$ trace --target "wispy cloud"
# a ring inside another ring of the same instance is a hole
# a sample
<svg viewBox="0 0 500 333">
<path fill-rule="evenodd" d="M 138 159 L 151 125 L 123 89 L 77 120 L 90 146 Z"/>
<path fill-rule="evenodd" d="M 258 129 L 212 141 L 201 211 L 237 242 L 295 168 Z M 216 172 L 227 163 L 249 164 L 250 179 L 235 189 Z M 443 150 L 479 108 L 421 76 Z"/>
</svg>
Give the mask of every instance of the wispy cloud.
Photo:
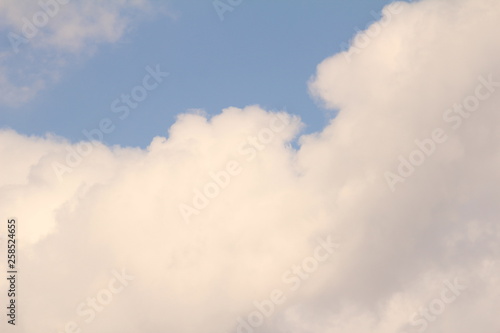
<svg viewBox="0 0 500 333">
<path fill-rule="evenodd" d="M 23 0 L 19 1 L 7 0 L 0 3 L 0 34 L 4 35 L 7 42 L 2 49 L 0 56 L 0 103 L 11 106 L 18 106 L 29 101 L 42 89 L 58 80 L 67 65 L 85 59 L 95 53 L 100 44 L 118 42 L 140 18 L 153 14 L 149 0 L 89 1 L 53 0 L 33 1 Z"/>
</svg>

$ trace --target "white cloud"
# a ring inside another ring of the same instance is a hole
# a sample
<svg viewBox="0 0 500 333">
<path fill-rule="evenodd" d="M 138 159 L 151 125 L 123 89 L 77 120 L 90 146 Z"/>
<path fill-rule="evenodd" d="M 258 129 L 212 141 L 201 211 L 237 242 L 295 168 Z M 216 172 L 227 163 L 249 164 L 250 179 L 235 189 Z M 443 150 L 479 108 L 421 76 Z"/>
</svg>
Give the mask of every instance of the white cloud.
<svg viewBox="0 0 500 333">
<path fill-rule="evenodd" d="M 467 112 L 461 127 L 455 130 L 442 114 L 474 93 L 480 76 L 500 81 L 500 47 L 497 38 L 500 4 L 491 0 L 427 1 L 407 4 L 376 39 L 348 63 L 341 54 L 325 60 L 310 83 L 312 93 L 330 107 L 340 107 L 340 114 L 322 132 L 301 137 L 298 152 L 288 145 L 299 133 L 301 123 L 294 121 L 250 161 L 238 154 L 238 145 L 267 126 L 276 115 L 256 107 L 227 109 L 209 120 L 201 113 L 181 115 L 171 128 L 168 138 L 156 137 L 146 150 L 99 145 L 60 183 L 52 167 L 53 161 L 65 162 L 67 142 L 59 138 L 28 138 L 11 131 L 0 132 L 0 153 L 7 163 L 0 177 L 0 211 L 19 217 L 21 244 L 21 332 L 61 331 L 68 321 L 75 320 L 82 329 L 98 333 L 107 331 L 134 332 L 237 332 L 237 317 L 246 318 L 255 308 L 253 302 L 265 300 L 274 289 L 290 290 L 281 275 L 314 253 L 317 238 L 332 235 L 341 245 L 295 293 L 286 293 L 287 299 L 258 331 L 303 333 L 416 332 L 419 326 L 410 321 L 423 318 L 419 310 L 437 304 L 448 281 L 460 278 L 467 288 L 427 325 L 426 332 L 495 332 L 500 322 L 494 311 L 500 295 L 499 197 L 500 168 L 500 92 L 496 91 L 474 112 Z M 238 160 L 245 168 L 189 225 L 183 221 L 177 206 L 192 199 L 193 190 L 211 180 L 209 172 L 221 170 L 230 159 Z M 398 158 L 415 150 L 414 140 L 428 137 L 436 127 L 442 127 L 450 138 L 392 193 L 383 174 L 398 167 Z M 123 268 L 136 278 L 88 325 L 75 311 L 78 304 L 107 287 L 113 269 Z"/>
<path fill-rule="evenodd" d="M 146 0 L 88 1 L 51 0 L 33 1 L 24 0 L 20 1 L 10 0 L 0 1 L 0 31 L 9 42 L 8 47 L 0 57 L 0 88 L 2 92 L 0 99 L 0 103 L 11 106 L 19 106 L 29 101 L 48 84 L 55 82 L 61 74 L 67 64 L 89 56 L 96 52 L 98 45 L 105 43 L 115 43 L 121 39 L 139 18 L 152 14 L 150 2 Z"/>
</svg>

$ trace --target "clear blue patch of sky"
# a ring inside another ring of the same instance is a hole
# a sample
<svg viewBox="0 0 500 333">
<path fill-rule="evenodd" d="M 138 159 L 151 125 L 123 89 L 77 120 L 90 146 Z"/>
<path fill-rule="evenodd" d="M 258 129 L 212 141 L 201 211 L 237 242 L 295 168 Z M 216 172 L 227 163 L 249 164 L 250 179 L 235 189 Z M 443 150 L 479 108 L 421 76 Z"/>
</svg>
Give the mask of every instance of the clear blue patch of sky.
<svg viewBox="0 0 500 333">
<path fill-rule="evenodd" d="M 40 135 L 51 132 L 74 141 L 83 140 L 82 130 L 96 128 L 102 118 L 110 118 L 116 127 L 112 133 L 106 134 L 103 141 L 108 144 L 146 147 L 154 136 L 165 135 L 178 114 L 192 108 L 200 108 L 213 115 L 230 106 L 242 107 L 259 103 L 264 109 L 283 110 L 300 115 L 306 125 L 305 132 L 320 131 L 332 116 L 332 112 L 321 109 L 308 95 L 307 82 L 321 61 L 341 50 L 341 45 L 352 38 L 357 28 L 362 29 L 374 20 L 372 11 L 379 13 L 383 7 L 392 1 L 380 0 L 333 1 L 291 0 L 245 0 L 231 12 L 226 12 L 221 22 L 211 1 L 176 1 L 170 2 L 170 7 L 177 18 L 159 16 L 152 20 L 141 22 L 117 44 L 101 46 L 93 57 L 72 65 L 65 69 L 61 79 L 55 84 L 44 90 L 31 102 L 16 109 L 6 109 L 0 113 L 0 127 L 10 127 L 21 133 Z M 157 65 L 170 74 L 158 88 L 150 92 L 147 98 L 123 120 L 111 111 L 111 103 L 123 93 L 129 93 L 133 87 L 141 83 L 146 72 L 145 67 Z"/>
</svg>

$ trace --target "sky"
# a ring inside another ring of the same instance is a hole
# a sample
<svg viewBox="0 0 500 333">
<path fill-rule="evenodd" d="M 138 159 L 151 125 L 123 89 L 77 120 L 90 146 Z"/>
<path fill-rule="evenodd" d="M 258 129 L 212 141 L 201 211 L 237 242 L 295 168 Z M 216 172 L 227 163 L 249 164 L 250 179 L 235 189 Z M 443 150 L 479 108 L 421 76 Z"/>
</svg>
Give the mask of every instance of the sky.
<svg viewBox="0 0 500 333">
<path fill-rule="evenodd" d="M 148 96 L 125 122 L 103 140 L 108 144 L 145 147 L 155 135 L 165 135 L 165 129 L 172 125 L 177 115 L 191 109 L 202 109 L 212 116 L 229 106 L 242 107 L 257 104 L 269 109 L 284 110 L 301 116 L 307 126 L 306 133 L 320 130 L 336 113 L 322 108 L 308 94 L 307 83 L 321 60 L 345 47 L 357 29 L 362 29 L 379 17 L 381 8 L 389 1 L 358 1 L 354 4 L 338 1 L 245 1 L 230 11 L 221 12 L 222 21 L 212 1 L 182 1 L 152 2 L 154 9 L 128 15 L 132 22 L 114 39 L 101 41 L 96 35 L 82 41 L 82 49 L 57 54 L 67 62 L 64 66 L 53 65 L 50 69 L 57 78 L 49 80 L 45 63 L 50 61 L 43 46 L 34 50 L 32 45 L 22 44 L 16 59 L 10 59 L 3 64 L 10 68 L 9 81 L 20 80 L 16 71 L 26 70 L 45 81 L 44 88 L 21 104 L 11 105 L 3 103 L 0 124 L 1 128 L 11 128 L 26 135 L 51 133 L 76 141 L 85 139 L 81 130 L 92 128 L 103 118 L 111 114 L 110 103 L 122 94 L 130 94 L 131 89 L 141 81 L 147 66 L 159 66 L 170 75 L 160 87 Z M 1 50 L 7 53 L 12 49 L 7 37 L 2 39 Z M 7 25 L 4 33 L 18 31 Z M 33 85 L 33 79 L 27 85 Z"/>
<path fill-rule="evenodd" d="M 246 333 L 408 333 L 475 332 L 498 333 L 500 320 L 495 311 L 500 300 L 500 47 L 499 36 L 500 2 L 493 0 L 345 1 L 248 1 L 244 0 L 180 1 L 126 0 L 90 1 L 50 0 L 41 1 L 0 1 L 0 93 L 0 278 L 1 332 Z"/>
</svg>

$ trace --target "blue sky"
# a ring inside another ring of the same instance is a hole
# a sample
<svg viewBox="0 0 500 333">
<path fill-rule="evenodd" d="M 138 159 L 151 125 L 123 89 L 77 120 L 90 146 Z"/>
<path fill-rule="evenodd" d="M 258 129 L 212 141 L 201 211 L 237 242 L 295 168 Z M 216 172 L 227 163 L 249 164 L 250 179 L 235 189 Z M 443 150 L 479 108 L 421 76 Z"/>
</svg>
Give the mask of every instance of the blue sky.
<svg viewBox="0 0 500 333">
<path fill-rule="evenodd" d="M 244 1 L 232 11 L 225 12 L 221 21 L 211 1 L 173 1 L 168 3 L 167 13 L 161 12 L 155 15 L 146 15 L 134 21 L 120 39 L 112 43 L 99 43 L 91 56 L 72 55 L 56 81 L 50 83 L 27 103 L 13 107 L 2 105 L 4 112 L 0 112 L 0 126 L 16 129 L 19 133 L 41 135 L 50 132 L 76 142 L 83 139 L 82 130 L 95 128 L 102 118 L 109 117 L 116 123 L 117 129 L 104 138 L 104 143 L 146 147 L 155 135 L 165 135 L 178 114 L 190 109 L 203 109 L 210 115 L 220 113 L 222 109 L 230 106 L 243 107 L 254 103 L 271 110 L 284 110 L 300 116 L 306 124 L 305 132 L 319 131 L 334 114 L 321 108 L 308 94 L 307 81 L 315 72 L 316 66 L 325 58 L 341 50 L 341 45 L 350 40 L 358 28 L 362 29 L 374 20 L 373 12 L 380 13 L 381 8 L 390 1 L 383 0 L 360 0 L 355 2 L 337 1 Z M 117 121 L 117 115 L 110 111 L 110 103 L 123 93 L 127 93 L 143 79 L 146 67 L 158 65 L 171 75 L 155 90 L 123 121 Z M 4 51 L 10 47 L 6 39 L 2 43 Z M 23 59 L 14 65 L 24 67 Z"/>
</svg>

